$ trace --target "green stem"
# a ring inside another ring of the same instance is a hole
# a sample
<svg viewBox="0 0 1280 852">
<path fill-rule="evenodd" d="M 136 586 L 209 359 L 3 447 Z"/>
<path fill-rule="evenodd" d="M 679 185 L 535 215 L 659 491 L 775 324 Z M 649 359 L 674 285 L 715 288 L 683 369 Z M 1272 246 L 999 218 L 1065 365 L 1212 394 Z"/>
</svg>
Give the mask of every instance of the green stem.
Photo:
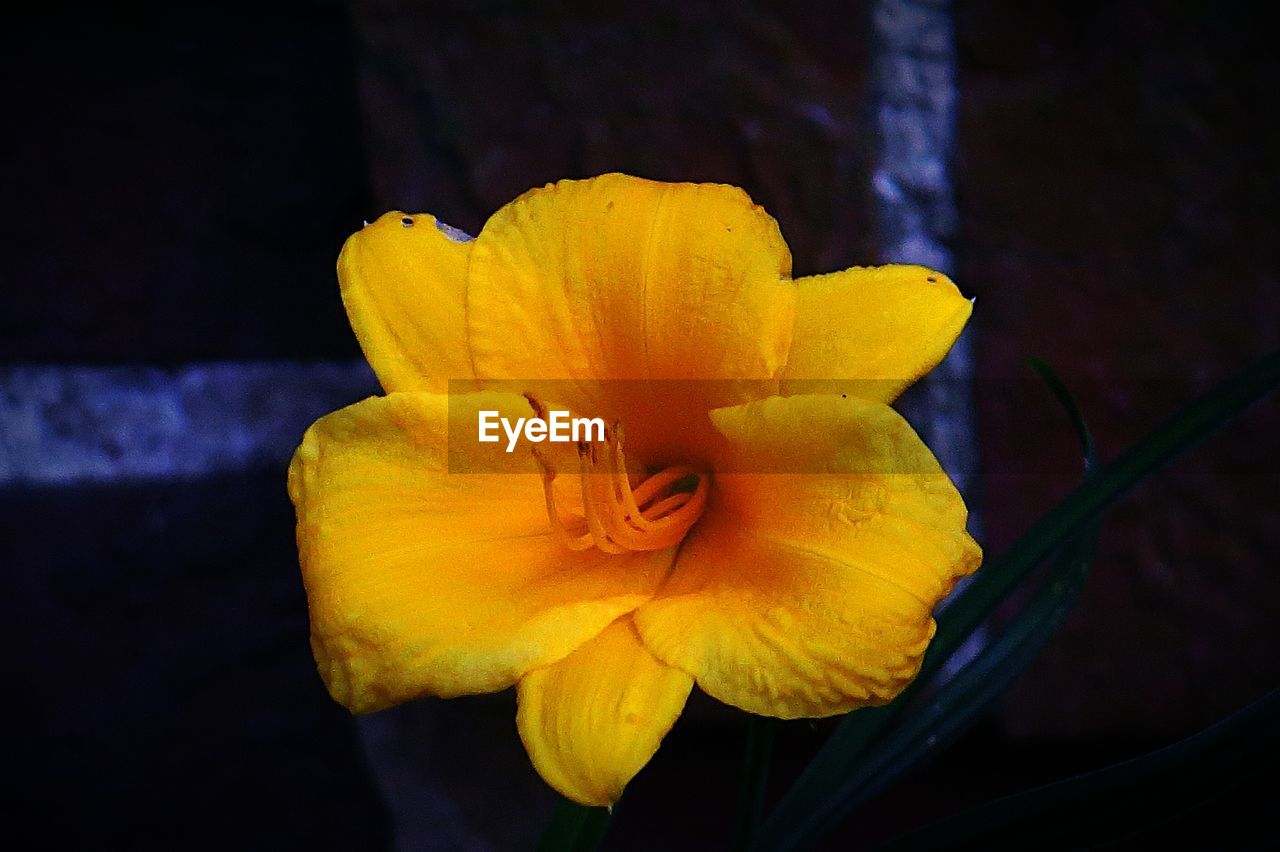
<svg viewBox="0 0 1280 852">
<path fill-rule="evenodd" d="M 537 847 L 538 852 L 595 852 L 607 831 L 611 815 L 610 809 L 584 806 L 563 798 L 559 802 L 550 822 Z"/>
<path fill-rule="evenodd" d="M 776 730 L 777 720 L 751 714 L 748 720 L 746 748 L 738 810 L 738 820 L 733 848 L 742 852 L 750 848 L 761 819 L 763 804 Z"/>
</svg>

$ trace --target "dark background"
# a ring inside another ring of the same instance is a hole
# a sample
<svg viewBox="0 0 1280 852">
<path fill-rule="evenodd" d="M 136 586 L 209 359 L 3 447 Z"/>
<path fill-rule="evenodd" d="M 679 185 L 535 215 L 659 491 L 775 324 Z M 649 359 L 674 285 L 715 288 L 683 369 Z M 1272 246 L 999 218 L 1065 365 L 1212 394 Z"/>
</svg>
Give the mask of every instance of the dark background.
<svg viewBox="0 0 1280 852">
<path fill-rule="evenodd" d="M 873 260 L 866 8 L 827 0 L 745 3 L 442 3 L 360 0 L 285 4 L 126 4 L 88 10 L 48 3 L 4 26 L 0 202 L 0 364 L 178 365 L 199 361 L 357 359 L 332 269 L 344 236 L 384 209 L 424 210 L 473 233 L 500 204 L 545 181 L 620 169 L 656 179 L 719 180 L 743 186 L 779 220 L 800 276 Z M 1031 354 L 1051 362 L 1077 394 L 1106 456 L 1113 456 L 1175 409 L 1280 342 L 1280 126 L 1275 103 L 1280 57 L 1244 4 L 969 1 L 957 3 L 958 139 L 952 172 L 959 214 L 953 278 L 978 301 L 974 315 L 985 547 L 997 553 L 1078 480 L 1078 453 L 1059 409 L 1022 361 Z M 182 481 L 0 489 L 5 708 L 4 832 L 33 848 L 389 848 L 392 816 L 351 719 L 328 699 L 313 669 L 282 468 Z M 978 801 L 1145 751 L 1192 733 L 1262 695 L 1280 680 L 1279 406 L 1274 398 L 1140 488 L 1111 513 L 1086 594 L 1044 654 L 976 729 L 832 840 L 834 848 L 862 845 Z M 632 788 L 609 839 L 611 849 L 712 848 L 729 832 L 743 728 L 740 718 L 698 701 Z M 434 774 L 457 799 L 455 820 L 480 849 L 535 836 L 548 798 L 519 750 L 508 695 L 433 708 Z M 787 725 L 775 780 L 782 785 L 830 726 Z M 1167 836 L 1207 845 L 1231 816 L 1220 802 Z"/>
</svg>

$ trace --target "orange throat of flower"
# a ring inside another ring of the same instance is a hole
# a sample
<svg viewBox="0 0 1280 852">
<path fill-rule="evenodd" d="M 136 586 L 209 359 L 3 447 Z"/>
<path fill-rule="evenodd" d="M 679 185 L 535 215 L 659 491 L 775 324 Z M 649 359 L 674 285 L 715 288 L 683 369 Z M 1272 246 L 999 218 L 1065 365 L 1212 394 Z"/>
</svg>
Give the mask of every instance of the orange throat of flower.
<svg viewBox="0 0 1280 852">
<path fill-rule="evenodd" d="M 558 473 L 543 455 L 536 454 L 543 468 L 543 483 L 547 512 L 553 529 L 569 549 L 579 551 L 595 547 L 607 553 L 660 550 L 678 544 L 705 510 L 711 477 L 688 466 L 671 466 L 648 476 L 633 489 L 623 453 L 621 427 L 606 428 L 603 442 L 581 442 L 577 444 L 577 472 L 581 494 L 581 511 L 565 508 L 554 487 Z"/>
</svg>

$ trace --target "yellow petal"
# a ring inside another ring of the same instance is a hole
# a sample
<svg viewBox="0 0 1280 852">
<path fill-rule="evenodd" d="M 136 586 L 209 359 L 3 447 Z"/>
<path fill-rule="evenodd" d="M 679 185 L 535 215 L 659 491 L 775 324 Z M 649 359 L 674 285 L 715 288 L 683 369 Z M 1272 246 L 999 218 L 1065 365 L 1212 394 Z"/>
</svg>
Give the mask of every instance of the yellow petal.
<svg viewBox="0 0 1280 852">
<path fill-rule="evenodd" d="M 664 184 L 614 173 L 589 180 L 560 182 L 528 193 L 498 211 L 488 222 L 473 247 L 468 288 L 468 333 L 478 380 L 542 380 L 521 386 L 581 413 L 624 420 L 630 448 L 643 455 L 663 451 L 671 436 L 701 429 L 710 433 L 706 410 L 771 394 L 786 357 L 793 322 L 795 289 L 790 280 L 790 254 L 774 221 L 740 189 L 714 184 Z"/>
<path fill-rule="evenodd" d="M 447 696 L 505 689 L 530 669 L 559 660 L 648 597 L 669 568 L 673 551 L 611 555 L 599 551 L 569 552 L 552 531 L 545 510 L 541 476 L 528 453 L 506 454 L 499 445 L 475 442 L 477 410 L 493 409 L 510 418 L 530 414 L 525 399 L 502 394 L 443 395 L 404 393 L 369 399 L 323 418 L 310 428 L 290 467 L 289 489 L 298 513 L 298 542 L 312 626 L 312 643 L 320 671 L 333 697 L 355 712 L 373 711 L 423 694 Z M 447 440 L 452 416 L 455 440 Z"/>
<path fill-rule="evenodd" d="M 644 643 L 660 660 L 693 674 L 700 687 L 717 699 L 752 712 L 784 718 L 825 716 L 891 700 L 914 676 L 935 628 L 931 611 L 960 577 L 977 569 L 981 551 L 965 531 L 966 509 L 952 484 L 904 420 L 882 403 L 826 396 L 773 398 L 711 413 L 734 451 L 716 469 L 712 504 L 682 546 L 674 569 L 656 597 L 633 614 Z"/>
<path fill-rule="evenodd" d="M 426 214 L 408 215 L 398 211 L 387 213 L 346 240 L 338 261 L 338 277 L 347 314 L 366 357 L 386 391 L 446 391 L 448 379 L 470 379 L 473 375 L 465 331 L 465 299 L 466 277 L 472 244 L 438 227 L 434 217 Z"/>
<path fill-rule="evenodd" d="M 840 272 L 797 279 L 798 297 L 794 335 L 782 383 L 782 394 L 836 393 L 889 402 L 939 362 L 950 349 L 968 319 L 973 306 L 945 275 L 920 266 L 893 265 L 877 267 L 857 267 Z"/>
<path fill-rule="evenodd" d="M 560 662 L 528 673 L 519 681 L 517 726 L 535 768 L 549 784 L 566 797 L 588 806 L 609 806 L 619 799 L 626 783 L 645 766 L 682 711 L 693 683 L 688 674 L 660 663 L 642 646 L 629 617 L 623 617 Z"/>
</svg>

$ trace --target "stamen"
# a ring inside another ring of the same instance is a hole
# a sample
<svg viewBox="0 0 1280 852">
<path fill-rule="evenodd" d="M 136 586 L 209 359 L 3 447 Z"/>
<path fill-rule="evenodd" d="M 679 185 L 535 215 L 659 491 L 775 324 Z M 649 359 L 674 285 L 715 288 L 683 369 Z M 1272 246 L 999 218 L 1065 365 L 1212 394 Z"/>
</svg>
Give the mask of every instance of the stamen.
<svg viewBox="0 0 1280 852">
<path fill-rule="evenodd" d="M 602 498 L 600 486 L 602 477 L 593 471 L 589 458 L 591 454 L 580 449 L 579 454 L 582 493 L 587 526 L 596 546 L 603 551 L 610 553 L 619 553 L 626 552 L 627 548 L 613 541 L 606 526 L 606 520 L 613 519 L 608 513 L 608 501 Z"/>
<path fill-rule="evenodd" d="M 605 446 L 583 443 L 578 444 L 578 474 L 584 512 L 560 512 L 554 488 L 557 472 L 541 454 L 536 454 L 543 467 L 544 498 L 550 522 L 557 535 L 570 550 L 581 551 L 594 546 L 607 553 L 660 550 L 678 543 L 703 513 L 709 493 L 709 477 L 687 466 L 673 466 L 650 476 L 633 489 L 627 470 L 620 424 L 605 432 Z M 690 479 L 696 479 L 697 484 L 693 491 L 673 491 L 673 487 Z"/>
<path fill-rule="evenodd" d="M 650 506 L 646 511 L 646 516 L 655 520 L 663 518 L 667 513 L 684 505 L 689 502 L 693 495 L 687 492 L 682 492 L 671 496 Z"/>
<path fill-rule="evenodd" d="M 555 501 L 553 486 L 555 474 L 548 470 L 543 475 L 544 496 L 547 510 L 553 529 L 561 540 L 570 550 L 579 551 L 589 549 L 593 544 L 592 536 L 588 533 L 584 535 L 575 535 L 570 532 L 570 526 L 575 527 L 582 522 L 583 518 L 575 513 L 570 513 L 571 520 L 567 525 L 562 518 Z"/>
</svg>

